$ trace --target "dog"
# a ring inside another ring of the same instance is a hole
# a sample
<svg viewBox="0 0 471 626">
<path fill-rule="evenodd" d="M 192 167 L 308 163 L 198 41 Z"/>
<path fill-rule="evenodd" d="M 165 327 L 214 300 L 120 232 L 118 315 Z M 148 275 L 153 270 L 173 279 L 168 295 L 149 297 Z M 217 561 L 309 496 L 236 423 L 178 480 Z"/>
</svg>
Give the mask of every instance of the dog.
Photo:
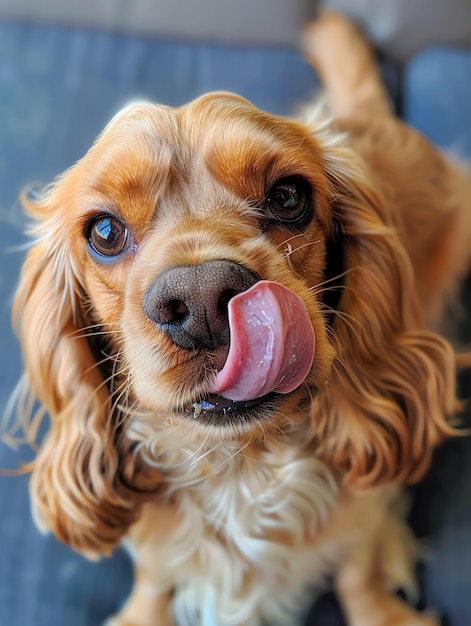
<svg viewBox="0 0 471 626">
<path fill-rule="evenodd" d="M 31 441 L 44 414 L 49 414 L 49 428 L 31 468 L 30 490 L 36 524 L 90 559 L 99 558 L 124 544 L 135 563 L 135 586 L 121 611 L 106 622 L 111 626 L 223 626 L 295 623 L 301 610 L 331 579 L 349 626 L 430 626 L 437 623 L 431 614 L 418 613 L 393 593 L 400 587 L 412 593 L 418 548 L 404 520 L 402 489 L 425 475 L 435 446 L 457 433 L 451 421 L 458 407 L 455 389 L 456 352 L 438 330 L 442 313 L 470 266 L 471 181 L 463 169 L 449 161 L 420 134 L 394 118 L 369 46 L 351 23 L 339 15 L 326 14 L 304 31 L 303 48 L 324 83 L 325 99 L 296 121 L 268 115 L 237 95 L 213 92 L 177 109 L 148 103 L 131 104 L 113 118 L 87 154 L 38 197 L 24 199 L 35 239 L 23 266 L 12 317 L 22 348 L 25 369 L 18 418 Z"/>
</svg>

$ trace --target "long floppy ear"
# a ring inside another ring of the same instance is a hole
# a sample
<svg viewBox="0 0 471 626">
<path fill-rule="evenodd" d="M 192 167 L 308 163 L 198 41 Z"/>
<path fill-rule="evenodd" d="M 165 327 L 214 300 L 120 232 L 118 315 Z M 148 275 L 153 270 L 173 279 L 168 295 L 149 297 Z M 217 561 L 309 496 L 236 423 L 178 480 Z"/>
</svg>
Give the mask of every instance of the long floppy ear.
<svg viewBox="0 0 471 626">
<path fill-rule="evenodd" d="M 35 233 L 39 240 L 27 254 L 13 308 L 13 323 L 22 347 L 25 370 L 23 385 L 27 400 L 20 403 L 24 407 L 31 407 L 34 399 L 40 402 L 39 412 L 19 417 L 28 438 L 28 427 L 32 440 L 38 428 L 37 423 L 46 411 L 49 415 L 49 428 L 32 465 L 30 488 L 35 519 L 42 530 L 52 530 L 59 539 L 91 558 L 110 553 L 139 513 L 139 490 L 133 487 L 133 456 L 131 450 L 120 450 L 122 439 L 120 429 L 112 410 L 112 400 L 96 357 L 86 336 L 83 295 L 77 268 L 72 261 L 71 252 L 63 234 L 67 229 L 67 224 L 61 224 L 54 188 L 39 202 L 24 201 L 25 206 L 37 221 Z"/>
<path fill-rule="evenodd" d="M 337 217 L 343 230 L 344 262 L 345 273 L 342 294 L 333 324 L 333 339 L 337 354 L 332 379 L 314 400 L 312 418 L 319 454 L 341 471 L 347 484 L 363 487 L 375 486 L 394 481 L 404 483 L 417 481 L 428 468 L 434 447 L 445 438 L 456 433 L 447 421 L 456 409 L 454 354 L 449 344 L 439 335 L 424 329 L 412 265 L 393 223 L 386 204 L 375 192 L 367 173 L 355 154 L 339 148 L 326 160 L 336 203 Z"/>
</svg>

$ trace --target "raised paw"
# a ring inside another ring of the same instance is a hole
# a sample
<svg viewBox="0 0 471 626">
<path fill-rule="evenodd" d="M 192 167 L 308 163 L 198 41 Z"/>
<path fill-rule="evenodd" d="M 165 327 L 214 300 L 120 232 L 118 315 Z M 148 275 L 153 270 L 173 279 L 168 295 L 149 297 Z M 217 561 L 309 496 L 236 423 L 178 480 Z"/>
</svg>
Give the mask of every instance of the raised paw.
<svg viewBox="0 0 471 626">
<path fill-rule="evenodd" d="M 327 11 L 321 13 L 317 19 L 309 23 L 303 30 L 301 40 L 301 48 L 307 60 L 317 66 L 317 60 L 325 54 L 346 55 L 350 55 L 360 48 L 365 46 L 364 38 L 354 24 L 347 18 L 341 14 L 331 11 Z"/>
<path fill-rule="evenodd" d="M 382 115 L 391 113 L 391 105 L 382 82 L 371 46 L 360 31 L 349 19 L 338 13 L 326 12 L 320 14 L 319 18 L 306 26 L 301 37 L 301 49 L 307 61 L 312 64 L 320 78 L 326 92 L 331 110 L 335 116 L 347 116 L 352 114 L 371 115 Z"/>
</svg>

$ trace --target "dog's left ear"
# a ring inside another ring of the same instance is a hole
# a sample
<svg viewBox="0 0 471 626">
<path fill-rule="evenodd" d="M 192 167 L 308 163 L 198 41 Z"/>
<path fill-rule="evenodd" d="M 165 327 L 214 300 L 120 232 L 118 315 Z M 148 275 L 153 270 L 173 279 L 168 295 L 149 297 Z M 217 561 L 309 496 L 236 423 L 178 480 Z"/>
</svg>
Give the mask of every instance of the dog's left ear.
<svg viewBox="0 0 471 626">
<path fill-rule="evenodd" d="M 32 466 L 30 489 L 35 519 L 41 528 L 52 531 L 62 541 L 90 557 L 109 554 L 138 515 L 142 492 L 134 483 L 135 475 L 133 450 L 124 448 L 120 422 L 113 413 L 113 399 L 100 366 L 103 356 L 95 353 L 87 337 L 87 304 L 83 299 L 80 274 L 80 260 L 74 257 L 67 235 L 73 215 L 68 209 L 67 187 L 61 191 L 60 184 L 37 202 L 25 201 L 26 208 L 36 221 L 37 242 L 27 254 L 13 308 L 13 322 L 21 344 L 25 371 L 23 382 L 24 416 L 18 416 L 30 441 L 35 439 L 38 422 L 46 412 L 50 424 Z M 32 416 L 33 401 L 39 403 L 39 410 Z"/>
<path fill-rule="evenodd" d="M 337 355 L 333 368 L 332 379 L 314 399 L 312 417 L 319 454 L 340 470 L 348 484 L 365 487 L 395 482 L 416 482 L 428 468 L 434 446 L 455 433 L 447 420 L 456 410 L 455 383 L 455 357 L 451 346 L 438 334 L 424 329 L 412 265 L 389 214 L 386 204 L 375 192 L 364 168 L 354 153 L 341 150 L 326 159 L 338 219 L 343 231 L 345 273 L 342 294 L 333 323 L 333 339 Z"/>
</svg>

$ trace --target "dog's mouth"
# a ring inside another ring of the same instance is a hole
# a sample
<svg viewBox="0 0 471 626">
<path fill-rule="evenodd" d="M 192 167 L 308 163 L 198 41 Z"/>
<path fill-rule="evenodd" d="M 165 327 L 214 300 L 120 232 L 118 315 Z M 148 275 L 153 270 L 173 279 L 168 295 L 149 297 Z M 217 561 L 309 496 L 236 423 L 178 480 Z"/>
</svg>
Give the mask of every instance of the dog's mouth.
<svg viewBox="0 0 471 626">
<path fill-rule="evenodd" d="M 249 420 L 266 414 L 275 396 L 292 392 L 303 383 L 312 366 L 315 346 L 315 338 L 309 314 L 303 301 L 298 295 L 283 285 L 270 281 L 259 281 L 249 289 L 234 296 L 228 303 L 228 320 L 230 332 L 230 343 L 227 357 L 206 394 L 186 408 L 184 413 L 205 423 L 218 424 Z"/>
<path fill-rule="evenodd" d="M 205 425 L 217 426 L 221 427 L 229 424 L 240 423 L 246 424 L 255 419 L 260 418 L 265 409 L 272 408 L 274 400 L 277 394 L 272 392 L 260 397 L 252 400 L 240 401 L 231 400 L 217 394 L 209 394 L 204 399 L 194 402 L 189 406 L 184 409 L 184 415 Z"/>
</svg>

